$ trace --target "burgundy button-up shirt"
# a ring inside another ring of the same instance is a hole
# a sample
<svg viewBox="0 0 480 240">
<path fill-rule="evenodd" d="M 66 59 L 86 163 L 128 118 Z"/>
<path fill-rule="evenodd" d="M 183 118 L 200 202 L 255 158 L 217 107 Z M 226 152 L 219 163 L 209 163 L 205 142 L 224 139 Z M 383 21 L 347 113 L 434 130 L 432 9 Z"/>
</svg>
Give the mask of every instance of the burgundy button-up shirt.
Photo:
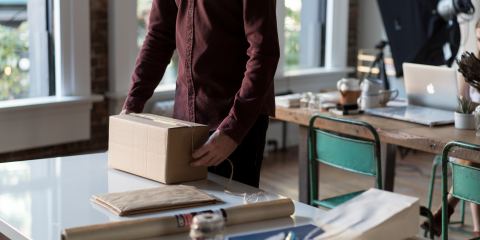
<svg viewBox="0 0 480 240">
<path fill-rule="evenodd" d="M 154 0 L 151 11 L 147 36 L 138 57 L 132 79 L 132 84 L 124 108 L 134 112 L 142 112 L 145 103 L 151 96 L 162 77 L 176 48 L 179 56 L 179 65 L 174 108 L 174 118 L 205 124 L 213 130 L 219 129 L 239 143 L 261 114 L 274 115 L 274 88 L 273 81 L 279 57 L 279 47 L 276 20 L 276 0 Z"/>
</svg>

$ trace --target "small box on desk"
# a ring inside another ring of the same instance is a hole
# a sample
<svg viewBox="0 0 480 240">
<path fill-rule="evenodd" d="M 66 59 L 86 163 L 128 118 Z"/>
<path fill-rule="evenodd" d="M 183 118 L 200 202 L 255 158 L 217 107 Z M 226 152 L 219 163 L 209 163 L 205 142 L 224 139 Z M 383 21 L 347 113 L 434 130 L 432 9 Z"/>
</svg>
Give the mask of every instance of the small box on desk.
<svg viewBox="0 0 480 240">
<path fill-rule="evenodd" d="M 121 115 L 111 116 L 109 122 L 109 134 L 108 165 L 113 168 L 128 172 L 143 177 L 163 183 L 170 184 L 205 179 L 207 176 L 207 167 L 191 167 L 190 163 L 192 160 L 192 151 L 202 145 L 208 139 L 208 126 L 150 114 L 129 114 L 127 115 Z"/>
</svg>

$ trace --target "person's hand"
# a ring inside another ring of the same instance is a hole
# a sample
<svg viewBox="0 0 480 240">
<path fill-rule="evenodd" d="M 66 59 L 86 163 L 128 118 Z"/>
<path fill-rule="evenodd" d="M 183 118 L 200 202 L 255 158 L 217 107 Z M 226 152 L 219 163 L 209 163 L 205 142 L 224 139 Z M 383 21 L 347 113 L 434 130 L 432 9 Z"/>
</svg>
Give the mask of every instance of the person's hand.
<svg viewBox="0 0 480 240">
<path fill-rule="evenodd" d="M 198 149 L 193 152 L 192 156 L 195 160 L 190 164 L 193 166 L 217 166 L 227 158 L 236 148 L 238 144 L 231 138 L 227 135 L 217 130 L 211 135 L 205 144 Z"/>
</svg>

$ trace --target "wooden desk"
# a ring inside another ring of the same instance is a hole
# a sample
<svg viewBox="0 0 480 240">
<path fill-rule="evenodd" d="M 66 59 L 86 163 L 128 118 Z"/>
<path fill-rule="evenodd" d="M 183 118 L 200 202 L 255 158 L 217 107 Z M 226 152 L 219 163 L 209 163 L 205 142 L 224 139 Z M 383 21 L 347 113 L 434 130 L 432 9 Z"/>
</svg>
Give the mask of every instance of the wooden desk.
<svg viewBox="0 0 480 240">
<path fill-rule="evenodd" d="M 343 116 L 352 119 L 364 121 L 369 123 L 376 128 L 382 143 L 382 164 L 385 190 L 393 191 L 394 187 L 396 146 L 400 146 L 441 155 L 444 145 L 450 141 L 457 140 L 476 144 L 480 144 L 480 137 L 476 137 L 474 131 L 456 129 L 452 126 L 436 127 L 432 128 L 418 124 L 366 115 Z M 276 107 L 276 119 L 300 125 L 299 134 L 299 201 L 308 203 L 309 198 L 307 189 L 309 189 L 309 177 L 307 169 L 308 164 L 307 141 L 308 126 L 311 116 L 320 112 L 307 109 Z M 346 134 L 354 135 L 371 139 L 371 135 L 364 129 L 360 127 L 331 122 L 319 119 L 316 123 L 316 127 L 334 131 Z M 455 150 L 451 155 L 460 158 L 480 162 L 480 154 L 471 151 Z M 322 112 L 322 114 L 333 115 L 327 112 Z"/>
</svg>

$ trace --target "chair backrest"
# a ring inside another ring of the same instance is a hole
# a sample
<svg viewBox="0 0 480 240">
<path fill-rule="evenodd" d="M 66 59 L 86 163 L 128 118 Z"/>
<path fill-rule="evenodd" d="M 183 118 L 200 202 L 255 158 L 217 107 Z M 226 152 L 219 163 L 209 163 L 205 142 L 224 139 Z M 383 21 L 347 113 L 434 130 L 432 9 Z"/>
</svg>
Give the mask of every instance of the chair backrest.
<svg viewBox="0 0 480 240">
<path fill-rule="evenodd" d="M 369 124 L 365 122 L 342 118 L 338 118 L 322 115 L 315 115 L 310 119 L 309 130 L 309 138 L 308 142 L 309 148 L 309 160 L 311 165 L 319 162 L 348 171 L 370 176 L 375 176 L 377 188 L 382 189 L 380 154 L 380 142 L 378 134 L 374 128 Z M 365 139 L 361 139 L 355 136 L 349 136 L 323 130 L 315 127 L 315 120 L 320 118 L 324 120 L 363 127 L 371 133 L 373 140 Z M 310 174 L 317 175 L 316 170 Z"/>
<path fill-rule="evenodd" d="M 452 174 L 452 195 L 456 197 L 467 201 L 477 203 L 475 204 L 480 204 L 480 186 L 479 188 L 480 180 L 480 169 L 475 167 L 463 165 L 457 163 L 451 162 Z"/>
<path fill-rule="evenodd" d="M 480 145 L 471 144 L 459 141 L 454 141 L 449 143 L 443 148 L 442 163 L 442 235 L 442 239 L 448 239 L 448 198 L 449 190 L 447 185 L 448 183 L 448 174 L 447 176 L 448 165 L 451 165 L 452 175 L 452 191 L 451 193 L 454 197 L 479 204 L 480 204 L 480 189 L 478 185 L 480 181 L 480 169 L 472 166 L 462 165 L 450 160 L 449 155 L 452 150 L 456 148 L 465 149 L 480 152 Z"/>
</svg>

